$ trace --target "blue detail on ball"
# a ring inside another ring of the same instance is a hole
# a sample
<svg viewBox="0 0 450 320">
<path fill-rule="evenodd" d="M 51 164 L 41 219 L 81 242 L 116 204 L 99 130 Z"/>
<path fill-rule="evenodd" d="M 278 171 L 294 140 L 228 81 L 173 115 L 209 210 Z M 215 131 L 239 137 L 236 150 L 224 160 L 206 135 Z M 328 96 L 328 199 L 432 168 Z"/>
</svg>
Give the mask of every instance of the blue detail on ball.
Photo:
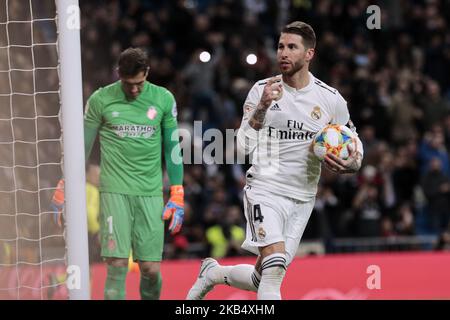
<svg viewBox="0 0 450 320">
<path fill-rule="evenodd" d="M 318 135 L 316 138 L 316 143 L 320 143 L 325 142 L 324 139 L 325 134 L 321 133 L 323 134 Z"/>
<path fill-rule="evenodd" d="M 352 139 L 352 138 L 345 133 L 346 132 L 341 131 L 341 133 L 342 139 L 344 144 L 348 141 Z"/>
</svg>

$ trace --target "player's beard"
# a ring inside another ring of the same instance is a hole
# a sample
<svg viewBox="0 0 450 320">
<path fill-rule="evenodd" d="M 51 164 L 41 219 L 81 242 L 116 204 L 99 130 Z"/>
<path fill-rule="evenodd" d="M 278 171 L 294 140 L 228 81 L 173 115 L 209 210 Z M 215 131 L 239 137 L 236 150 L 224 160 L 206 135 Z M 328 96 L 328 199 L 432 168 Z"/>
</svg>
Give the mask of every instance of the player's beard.
<svg viewBox="0 0 450 320">
<path fill-rule="evenodd" d="M 282 69 L 280 69 L 283 76 L 287 76 L 290 77 L 292 76 L 298 72 L 303 69 L 306 63 L 302 60 L 299 60 L 292 64 L 291 63 L 292 67 L 293 68 L 291 68 L 286 71 L 285 71 Z"/>
</svg>

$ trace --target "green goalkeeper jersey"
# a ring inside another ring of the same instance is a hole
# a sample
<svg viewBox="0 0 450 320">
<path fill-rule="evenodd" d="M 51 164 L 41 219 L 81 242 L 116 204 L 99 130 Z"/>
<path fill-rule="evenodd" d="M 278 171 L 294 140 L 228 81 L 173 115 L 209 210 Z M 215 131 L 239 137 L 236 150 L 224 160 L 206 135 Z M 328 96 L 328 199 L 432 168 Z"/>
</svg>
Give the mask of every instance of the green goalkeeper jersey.
<svg viewBox="0 0 450 320">
<path fill-rule="evenodd" d="M 99 130 L 101 154 L 101 160 L 100 191 L 105 192 L 145 196 L 162 196 L 162 168 L 161 159 L 162 145 L 161 132 L 162 128 L 171 128 L 177 126 L 176 117 L 177 113 L 175 100 L 172 94 L 165 88 L 146 82 L 139 96 L 134 101 L 128 101 L 121 87 L 122 82 L 118 81 L 110 85 L 99 89 L 89 97 L 86 107 L 84 125 L 89 128 Z"/>
</svg>

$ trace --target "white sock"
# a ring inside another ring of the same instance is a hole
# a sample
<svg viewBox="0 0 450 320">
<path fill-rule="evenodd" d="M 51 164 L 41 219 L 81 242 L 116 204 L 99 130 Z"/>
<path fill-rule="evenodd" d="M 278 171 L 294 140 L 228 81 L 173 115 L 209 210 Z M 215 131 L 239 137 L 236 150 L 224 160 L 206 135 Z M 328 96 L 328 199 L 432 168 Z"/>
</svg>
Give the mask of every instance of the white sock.
<svg viewBox="0 0 450 320">
<path fill-rule="evenodd" d="M 218 266 L 211 269 L 208 275 L 215 284 L 224 284 L 241 289 L 250 291 L 257 292 L 261 276 L 255 269 L 253 265 L 245 264 L 240 264 L 233 266 Z"/>
<path fill-rule="evenodd" d="M 280 290 L 283 279 L 286 272 L 286 259 L 285 254 L 279 253 L 269 255 L 262 260 L 261 269 L 261 279 L 257 295 L 257 300 L 281 300 L 281 294 Z"/>
</svg>

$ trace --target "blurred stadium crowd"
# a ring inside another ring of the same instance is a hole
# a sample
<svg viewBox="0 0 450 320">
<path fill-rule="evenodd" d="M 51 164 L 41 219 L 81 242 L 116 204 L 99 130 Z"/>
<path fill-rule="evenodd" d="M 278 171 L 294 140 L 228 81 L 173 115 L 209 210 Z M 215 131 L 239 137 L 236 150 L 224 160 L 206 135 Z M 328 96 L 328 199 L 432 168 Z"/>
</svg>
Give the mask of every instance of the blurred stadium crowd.
<svg viewBox="0 0 450 320">
<path fill-rule="evenodd" d="M 214 128 L 222 129 L 239 127 L 246 94 L 255 81 L 278 73 L 275 59 L 279 30 L 290 21 L 301 20 L 310 23 L 316 31 L 318 43 L 312 69 L 315 76 L 338 89 L 347 100 L 351 117 L 357 128 L 365 148 L 364 166 L 356 176 L 338 175 L 323 170 L 315 208 L 303 239 L 323 239 L 328 251 L 333 252 L 333 239 L 353 237 L 387 237 L 407 235 L 447 235 L 450 215 L 450 1 L 440 0 L 390 1 L 375 1 L 381 8 L 381 30 L 369 30 L 366 26 L 368 1 L 248 0 L 180 0 L 176 1 L 148 0 L 81 0 L 83 84 L 85 100 L 96 89 L 118 79 L 114 67 L 120 50 L 132 46 L 147 48 L 151 58 L 149 81 L 167 87 L 177 98 L 180 127 L 192 130 L 193 121 L 202 121 L 203 130 Z M 182 233 L 175 238 L 165 237 L 173 249 L 165 254 L 169 258 L 211 254 L 217 257 L 243 254 L 239 245 L 245 235 L 245 220 L 242 212 L 241 191 L 245 181 L 246 165 L 204 165 L 185 165 L 186 215 Z M 206 50 L 211 53 L 211 61 L 203 63 L 199 59 L 199 53 Z M 258 59 L 255 65 L 247 64 L 245 57 L 250 53 L 256 54 Z M 91 157 L 92 162 L 100 161 L 97 149 Z M 194 252 L 194 244 L 203 244 Z"/>
</svg>

